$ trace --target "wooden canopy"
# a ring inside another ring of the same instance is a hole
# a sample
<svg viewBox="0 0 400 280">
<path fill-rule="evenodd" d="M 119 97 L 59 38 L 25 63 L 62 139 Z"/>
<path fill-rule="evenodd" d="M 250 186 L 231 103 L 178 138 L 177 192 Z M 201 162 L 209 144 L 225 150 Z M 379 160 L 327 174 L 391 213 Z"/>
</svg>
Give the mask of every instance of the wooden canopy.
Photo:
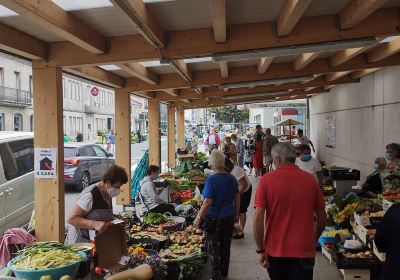
<svg viewBox="0 0 400 280">
<path fill-rule="evenodd" d="M 116 88 L 118 92 L 128 92 L 184 108 L 201 108 L 254 100 L 281 100 L 293 98 L 306 98 L 329 89 L 338 84 L 358 82 L 362 76 L 385 67 L 400 64 L 400 36 L 400 2 L 395 0 L 275 0 L 271 1 L 259 0 L 248 1 L 234 0 L 182 0 L 168 1 L 124 0 L 98 1 L 97 6 L 80 7 L 63 0 L 42 0 L 38 1 L 20 0 L 0 0 L 0 4 L 18 14 L 17 16 L 0 17 L 0 49 L 34 60 L 34 68 L 55 67 Z M 290 82 L 293 77 L 299 78 L 297 82 Z"/>
</svg>

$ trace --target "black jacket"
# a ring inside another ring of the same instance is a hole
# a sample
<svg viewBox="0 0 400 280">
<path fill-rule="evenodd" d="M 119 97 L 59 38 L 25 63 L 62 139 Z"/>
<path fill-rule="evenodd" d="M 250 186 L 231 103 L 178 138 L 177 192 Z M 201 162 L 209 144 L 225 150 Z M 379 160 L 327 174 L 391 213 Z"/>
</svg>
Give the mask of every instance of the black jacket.
<svg viewBox="0 0 400 280">
<path fill-rule="evenodd" d="M 363 190 L 372 192 L 376 194 L 378 194 L 382 193 L 382 182 L 380 177 L 380 173 L 377 171 L 375 171 L 366 178 L 366 182 L 363 184 L 362 188 Z"/>
<path fill-rule="evenodd" d="M 383 280 L 400 280 L 400 267 L 399 263 L 400 257 L 400 202 L 390 207 L 386 213 L 382 221 L 378 226 L 374 239 L 377 247 L 380 252 L 386 252 L 386 261 L 384 265 Z"/>
</svg>

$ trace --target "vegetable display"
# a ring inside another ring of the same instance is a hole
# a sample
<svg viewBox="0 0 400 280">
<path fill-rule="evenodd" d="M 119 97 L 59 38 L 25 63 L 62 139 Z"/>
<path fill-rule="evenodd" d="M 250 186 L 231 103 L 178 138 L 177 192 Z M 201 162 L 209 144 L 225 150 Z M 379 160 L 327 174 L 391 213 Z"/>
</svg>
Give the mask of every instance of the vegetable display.
<svg viewBox="0 0 400 280">
<path fill-rule="evenodd" d="M 70 248 L 60 243 L 56 242 L 37 242 L 28 246 L 22 250 L 18 251 L 17 256 L 18 256 L 12 264 L 12 268 L 19 270 L 38 270 L 56 268 L 68 265 L 77 261 L 82 260 L 82 256 Z"/>
<path fill-rule="evenodd" d="M 166 223 L 167 222 L 172 221 L 172 218 L 173 217 L 158 213 L 149 212 L 144 218 L 144 222 L 147 224 L 158 225 L 162 223 Z"/>
</svg>

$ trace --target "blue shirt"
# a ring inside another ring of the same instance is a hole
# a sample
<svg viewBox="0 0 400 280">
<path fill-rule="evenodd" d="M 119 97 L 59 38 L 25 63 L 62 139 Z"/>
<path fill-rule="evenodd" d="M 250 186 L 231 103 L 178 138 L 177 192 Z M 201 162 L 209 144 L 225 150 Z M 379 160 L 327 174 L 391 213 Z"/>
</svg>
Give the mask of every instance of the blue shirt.
<svg viewBox="0 0 400 280">
<path fill-rule="evenodd" d="M 239 192 L 238 185 L 237 181 L 234 176 L 228 173 L 217 173 L 207 178 L 204 188 L 203 193 L 203 198 L 213 199 L 213 205 L 209 209 L 207 215 L 216 216 L 220 218 L 228 217 L 235 215 L 235 211 L 234 204 L 235 194 Z"/>
</svg>

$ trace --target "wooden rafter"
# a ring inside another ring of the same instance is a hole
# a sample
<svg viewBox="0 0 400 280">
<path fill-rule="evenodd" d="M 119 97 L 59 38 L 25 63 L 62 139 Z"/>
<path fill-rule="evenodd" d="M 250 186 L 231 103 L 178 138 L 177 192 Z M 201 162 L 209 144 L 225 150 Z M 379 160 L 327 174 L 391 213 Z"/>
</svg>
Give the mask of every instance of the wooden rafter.
<svg viewBox="0 0 400 280">
<path fill-rule="evenodd" d="M 221 74 L 221 77 L 224 78 L 228 78 L 229 75 L 228 62 L 220 62 L 218 63 Z"/>
<path fill-rule="evenodd" d="M 114 6 L 120 9 L 136 26 L 137 30 L 144 36 L 146 40 L 154 46 L 162 48 L 166 47 L 166 38 L 164 33 L 159 24 L 151 14 L 147 11 L 146 4 L 141 0 L 111 0 Z"/>
<path fill-rule="evenodd" d="M 65 68 L 64 71 L 96 82 L 101 83 L 114 88 L 123 88 L 124 86 L 124 78 L 121 77 L 109 71 L 107 71 L 99 67 L 83 66 L 84 67 L 74 68 Z"/>
<path fill-rule="evenodd" d="M 12 10 L 30 20 L 33 22 L 38 24 L 57 35 L 87 51 L 93 54 L 101 54 L 106 52 L 106 43 L 104 38 L 100 34 L 77 18 L 71 13 L 64 10 L 49 0 L 40 1 L 22 0 L 0 0 L 0 4 Z"/>
<path fill-rule="evenodd" d="M 260 74 L 264 74 L 267 70 L 273 61 L 273 58 L 267 57 L 263 57 L 265 58 L 260 58 L 257 65 L 257 73 Z"/>
<path fill-rule="evenodd" d="M 313 0 L 286 0 L 286 1 L 279 15 L 277 22 L 277 32 L 278 36 L 284 36 L 289 35 L 295 26 L 302 16 L 309 5 Z"/>
<path fill-rule="evenodd" d="M 318 57 L 319 53 L 315 52 L 316 53 L 304 53 L 296 57 L 295 61 L 294 62 L 294 68 L 295 70 L 299 70 L 303 69 L 308 65 L 315 59 Z"/>
<path fill-rule="evenodd" d="M 159 79 L 158 75 L 153 72 L 149 69 L 148 69 L 141 64 L 139 63 L 122 63 L 117 65 L 124 71 L 137 78 L 152 85 L 156 85 L 158 83 Z"/>
<path fill-rule="evenodd" d="M 330 73 L 326 75 L 326 80 L 329 82 L 336 80 L 350 73 L 352 71 L 344 71 L 340 72 Z"/>
<path fill-rule="evenodd" d="M 206 92 L 201 96 L 193 93 L 193 91 L 189 89 L 185 89 L 181 90 L 181 95 L 178 97 L 174 97 L 164 94 L 158 94 L 157 97 L 160 101 L 175 101 L 179 100 L 183 98 L 193 99 L 197 99 L 207 97 L 211 98 L 216 97 L 224 96 L 239 95 L 261 93 L 269 92 L 282 91 L 293 89 L 303 89 L 309 87 L 321 87 L 325 85 L 329 85 L 344 84 L 358 82 L 358 80 L 354 80 L 348 77 L 343 77 L 331 82 L 327 82 L 322 76 L 306 85 L 299 83 L 290 83 L 282 84 L 278 86 L 274 85 L 264 86 L 260 86 L 253 89 L 248 89 L 244 88 L 240 89 L 232 89 L 228 92 L 218 89 L 220 88 L 212 87 L 208 88 Z"/>
<path fill-rule="evenodd" d="M 222 43 L 226 41 L 226 0 L 210 0 L 211 7 L 211 11 L 213 26 L 214 39 L 216 43 Z"/>
<path fill-rule="evenodd" d="M 395 55 L 388 58 L 372 63 L 368 63 L 363 56 L 356 56 L 347 62 L 335 67 L 330 66 L 329 58 L 321 58 L 314 61 L 302 70 L 295 71 L 292 66 L 292 62 L 277 63 L 273 63 L 265 74 L 259 75 L 255 73 L 254 66 L 238 67 L 231 67 L 229 77 L 224 79 L 220 77 L 219 70 L 214 70 L 196 71 L 193 79 L 191 85 L 195 87 L 207 87 L 211 85 L 218 85 L 226 83 L 231 83 L 272 79 L 306 76 L 317 74 L 323 74 L 335 72 L 352 71 L 363 69 L 400 65 L 400 55 Z M 154 86 L 141 82 L 136 79 L 127 78 L 125 90 L 130 91 L 144 91 L 159 90 L 167 88 L 188 88 L 188 84 L 184 81 L 176 74 L 160 75 L 160 83 Z"/>
<path fill-rule="evenodd" d="M 348 29 L 353 28 L 379 8 L 389 0 L 352 0 L 340 13 L 339 17 L 340 25 L 341 29 Z"/>
<path fill-rule="evenodd" d="M 371 62 L 376 62 L 390 56 L 399 52 L 400 52 L 400 38 L 398 38 L 390 42 L 386 42 L 381 44 L 380 46 L 368 53 L 368 61 Z"/>
<path fill-rule="evenodd" d="M 380 35 L 385 36 L 399 33 L 397 28 L 400 24 L 400 19 L 397 8 L 379 10 L 372 14 L 363 22 L 362 26 L 357 26 L 350 30 L 340 31 L 335 23 L 335 15 L 328 15 L 305 18 L 301 18 L 296 26 L 296 34 L 291 34 L 277 40 L 273 30 L 273 22 L 266 22 L 234 25 L 229 28 L 229 41 L 223 44 L 216 44 L 210 34 L 209 29 L 205 28 L 188 30 L 172 31 L 168 33 L 169 43 L 166 49 L 161 49 L 162 57 L 171 59 L 176 58 L 206 56 L 217 53 L 234 52 L 277 47 L 292 46 L 368 37 Z M 153 60 L 159 60 L 160 53 L 140 35 L 131 35 L 127 36 L 109 38 L 110 48 L 107 54 L 99 56 L 91 54 L 69 43 L 51 43 L 49 61 L 45 65 L 68 66 L 113 64 L 123 62 Z M 259 30 L 263 30 L 263 36 L 260 36 Z"/>
<path fill-rule="evenodd" d="M 352 48 L 343 50 L 336 53 L 330 58 L 330 63 L 332 67 L 337 66 L 347 61 L 361 53 L 366 49 L 362 47 L 359 48 Z"/>
<path fill-rule="evenodd" d="M 193 80 L 192 73 L 187 63 L 183 60 L 171 60 L 170 62 L 171 66 L 173 66 L 177 72 L 185 81 L 190 82 Z"/>
<path fill-rule="evenodd" d="M 22 32 L 0 23 L 0 49 L 21 56 L 31 59 L 37 60 L 38 59 L 46 59 L 46 44 L 43 42 L 33 37 Z"/>
<path fill-rule="evenodd" d="M 176 97 L 178 97 L 180 95 L 180 91 L 177 89 L 166 89 L 163 91 L 170 95 Z"/>
<path fill-rule="evenodd" d="M 382 69 L 383 68 L 371 68 L 373 69 L 368 69 L 355 71 L 349 75 L 353 79 L 359 79 L 369 74 L 373 73 Z"/>
</svg>

